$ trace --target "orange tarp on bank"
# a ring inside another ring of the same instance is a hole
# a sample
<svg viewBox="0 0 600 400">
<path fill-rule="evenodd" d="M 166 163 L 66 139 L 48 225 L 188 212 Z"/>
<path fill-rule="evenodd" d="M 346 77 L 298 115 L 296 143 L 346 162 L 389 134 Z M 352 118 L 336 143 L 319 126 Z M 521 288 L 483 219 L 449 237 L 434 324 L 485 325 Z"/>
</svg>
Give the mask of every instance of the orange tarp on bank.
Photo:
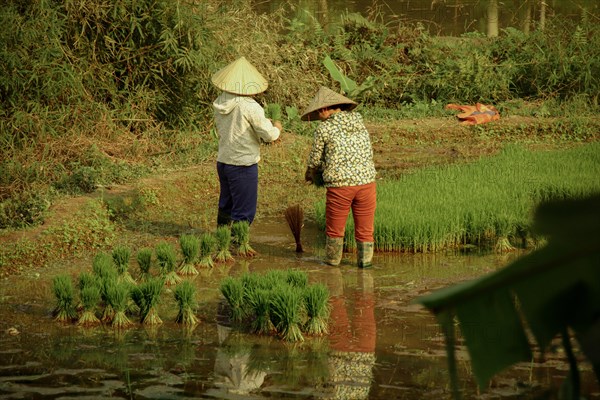
<svg viewBox="0 0 600 400">
<path fill-rule="evenodd" d="M 445 109 L 450 109 L 462 111 L 457 117 L 460 121 L 461 125 L 473 125 L 485 123 L 500 119 L 499 113 L 495 107 L 478 103 L 475 105 L 466 105 L 448 104 Z"/>
</svg>

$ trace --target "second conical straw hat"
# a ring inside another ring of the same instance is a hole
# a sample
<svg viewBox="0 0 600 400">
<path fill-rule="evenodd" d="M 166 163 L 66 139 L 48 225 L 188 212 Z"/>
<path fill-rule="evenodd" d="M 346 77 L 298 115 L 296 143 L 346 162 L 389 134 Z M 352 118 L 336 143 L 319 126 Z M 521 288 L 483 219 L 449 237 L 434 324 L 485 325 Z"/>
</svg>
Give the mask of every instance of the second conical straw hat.
<svg viewBox="0 0 600 400">
<path fill-rule="evenodd" d="M 338 105 L 347 105 L 346 110 L 352 110 L 359 104 L 352 100 L 323 86 L 322 85 L 317 93 L 302 115 L 301 119 L 304 121 L 313 121 L 319 119 L 318 110 L 327 107 Z"/>
<path fill-rule="evenodd" d="M 264 77 L 258 71 L 246 58 L 242 56 L 217 72 L 213 75 L 211 81 L 217 88 L 230 93 L 241 95 L 254 95 L 265 91 L 268 87 L 268 83 Z"/>
</svg>

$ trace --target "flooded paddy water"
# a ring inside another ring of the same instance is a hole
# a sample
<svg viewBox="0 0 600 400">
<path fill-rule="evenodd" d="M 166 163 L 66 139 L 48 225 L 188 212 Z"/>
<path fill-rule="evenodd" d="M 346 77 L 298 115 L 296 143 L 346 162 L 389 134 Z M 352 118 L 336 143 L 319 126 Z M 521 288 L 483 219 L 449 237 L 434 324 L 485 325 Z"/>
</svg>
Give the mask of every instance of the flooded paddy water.
<svg viewBox="0 0 600 400">
<path fill-rule="evenodd" d="M 299 399 L 451 399 L 443 337 L 432 315 L 413 301 L 418 296 L 439 288 L 495 270 L 519 256 L 519 252 L 483 255 L 476 252 L 453 254 L 375 254 L 373 269 L 361 270 L 355 268 L 354 254 L 347 254 L 338 269 L 321 264 L 324 240 L 314 225 L 308 221 L 302 236 L 305 252 L 297 255 L 291 232 L 283 217 L 257 221 L 252 228 L 250 241 L 259 254 L 255 258 L 205 270 L 192 279 L 197 288 L 199 324 L 191 330 L 174 323 L 176 312 L 171 292 L 164 294 L 159 313 L 164 323 L 155 327 L 136 326 L 120 331 L 108 327 L 86 328 L 56 323 L 51 316 L 54 303 L 51 291 L 52 277 L 63 272 L 79 273 L 67 262 L 32 274 L 8 277 L 0 283 L 0 399 L 60 399 L 77 398 L 172 399 L 195 398 L 244 399 L 276 398 Z M 276 338 L 243 334 L 229 327 L 219 286 L 221 279 L 248 271 L 262 272 L 274 268 L 307 271 L 310 282 L 325 282 L 330 290 L 332 311 L 329 335 L 295 344 L 284 343 Z M 493 399 L 554 398 L 568 370 L 561 353 L 546 354 L 543 362 L 538 356 L 530 363 L 518 365 L 495 377 L 487 390 L 478 392 L 470 372 L 468 358 L 463 348 L 458 346 L 459 373 L 465 398 Z M 600 390 L 589 367 L 582 363 L 582 393 L 589 399 L 600 398 Z"/>
</svg>

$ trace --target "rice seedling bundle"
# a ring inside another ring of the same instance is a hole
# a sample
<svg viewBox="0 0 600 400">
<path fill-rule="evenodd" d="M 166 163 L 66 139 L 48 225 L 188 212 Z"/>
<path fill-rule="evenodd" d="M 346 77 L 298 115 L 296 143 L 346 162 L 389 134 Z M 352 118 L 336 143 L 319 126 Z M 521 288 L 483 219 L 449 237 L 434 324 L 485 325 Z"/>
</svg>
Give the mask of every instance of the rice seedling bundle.
<svg viewBox="0 0 600 400">
<path fill-rule="evenodd" d="M 148 248 L 141 248 L 137 253 L 136 257 L 138 264 L 140 272 L 140 280 L 146 280 L 151 277 L 150 271 L 152 264 L 152 258 L 153 254 L 152 249 Z"/>
<path fill-rule="evenodd" d="M 249 230 L 250 226 L 248 221 L 237 221 L 232 224 L 232 233 L 234 237 L 238 247 L 238 255 L 245 257 L 251 257 L 256 255 L 256 251 L 252 247 L 250 244 L 250 235 Z"/>
<path fill-rule="evenodd" d="M 164 280 L 164 284 L 169 285 L 175 285 L 181 282 L 182 278 L 177 273 L 175 269 L 176 267 L 176 261 L 177 255 L 173 246 L 166 242 L 161 242 L 156 245 L 155 250 L 156 256 L 159 266 L 161 275 Z"/>
<path fill-rule="evenodd" d="M 213 258 L 213 254 L 215 250 L 216 244 L 216 240 L 213 234 L 209 233 L 205 233 L 200 236 L 200 250 L 199 259 L 200 257 L 199 266 L 211 268 L 214 266 Z"/>
<path fill-rule="evenodd" d="M 102 322 L 108 323 L 112 322 L 114 317 L 115 311 L 110 301 L 108 292 L 111 287 L 115 285 L 119 281 L 116 275 L 112 276 L 108 276 L 104 278 L 99 280 L 99 283 L 101 291 L 101 300 L 104 305 L 104 309 L 101 318 Z"/>
<path fill-rule="evenodd" d="M 228 302 L 231 312 L 230 317 L 232 321 L 254 333 L 261 334 L 277 333 L 282 339 L 289 341 L 303 341 L 302 331 L 306 332 L 311 335 L 320 335 L 328 333 L 327 325 L 329 317 L 329 292 L 323 284 L 309 285 L 307 272 L 294 270 L 270 270 L 263 274 L 248 272 L 237 278 L 227 277 L 221 283 L 221 291 Z"/>
<path fill-rule="evenodd" d="M 75 296 L 73 284 L 70 276 L 66 275 L 59 275 L 53 278 L 53 291 L 56 301 L 56 306 L 53 313 L 56 321 L 67 322 L 77 319 L 77 313 L 75 305 Z"/>
<path fill-rule="evenodd" d="M 244 317 L 244 298 L 245 294 L 243 285 L 241 280 L 231 277 L 227 277 L 220 283 L 220 291 L 228 302 L 230 309 L 230 319 L 235 324 L 242 324 Z"/>
<path fill-rule="evenodd" d="M 251 332 L 261 335 L 262 334 L 269 334 L 274 331 L 275 328 L 271 320 L 270 312 L 271 296 L 272 292 L 270 289 L 258 288 L 249 289 L 246 294 L 248 304 L 252 314 Z"/>
<path fill-rule="evenodd" d="M 98 252 L 94 257 L 92 264 L 92 271 L 98 278 L 103 279 L 109 277 L 116 277 L 118 274 L 118 272 L 111 256 L 107 253 L 103 252 Z"/>
<path fill-rule="evenodd" d="M 304 290 L 304 299 L 306 312 L 308 320 L 305 324 L 304 329 L 305 332 L 311 335 L 322 335 L 328 333 L 328 320 L 330 311 L 329 306 L 329 289 L 323 284 L 319 283 L 306 287 Z"/>
<path fill-rule="evenodd" d="M 107 303 L 115 311 L 111 321 L 111 325 L 116 328 L 125 328 L 130 326 L 134 323 L 127 317 L 126 313 L 131 295 L 131 284 L 123 281 L 119 282 L 117 281 L 113 281 L 107 285 L 106 293 Z"/>
<path fill-rule="evenodd" d="M 274 121 L 281 121 L 283 113 L 282 112 L 281 105 L 278 103 L 270 103 L 266 105 L 265 109 L 265 113 L 267 117 Z"/>
<path fill-rule="evenodd" d="M 271 295 L 270 311 L 276 321 L 275 327 L 279 336 L 284 340 L 292 342 L 305 341 L 301 331 L 303 303 L 302 290 L 295 288 L 282 285 L 275 288 Z"/>
<path fill-rule="evenodd" d="M 183 260 L 179 272 L 182 275 L 197 275 L 198 271 L 195 266 L 199 254 L 200 246 L 200 241 L 196 235 L 185 234 L 180 237 L 179 241 L 180 247 L 183 256 Z"/>
<path fill-rule="evenodd" d="M 308 276 L 306 272 L 301 270 L 296 270 L 290 269 L 285 272 L 286 278 L 285 276 L 285 281 L 292 286 L 299 288 L 304 288 L 308 286 Z"/>
<path fill-rule="evenodd" d="M 265 289 L 270 289 L 269 282 L 266 281 L 263 275 L 257 273 L 249 272 L 244 272 L 238 279 L 241 281 L 243 288 L 245 296 L 244 302 L 248 300 L 247 296 L 251 290 L 260 288 Z"/>
<path fill-rule="evenodd" d="M 165 283 L 162 278 L 152 278 L 132 288 L 131 295 L 134 301 L 140 310 L 140 319 L 143 324 L 148 325 L 155 325 L 162 324 L 162 320 L 158 314 L 157 307 L 160 301 L 160 297 Z"/>
<path fill-rule="evenodd" d="M 233 257 L 230 251 L 231 239 L 231 228 L 226 225 L 222 225 L 217 228 L 215 232 L 216 246 L 216 250 L 215 261 L 221 263 L 225 263 L 233 260 Z"/>
<path fill-rule="evenodd" d="M 130 261 L 131 251 L 128 247 L 122 246 L 118 246 L 113 249 L 112 253 L 112 257 L 113 261 L 116 266 L 120 280 L 131 284 L 135 284 L 135 281 L 130 274 L 128 270 Z"/>
<path fill-rule="evenodd" d="M 600 191 L 600 143 L 592 143 L 564 150 L 544 151 L 530 151 L 516 145 L 506 147 L 500 154 L 470 163 L 426 168 L 393 181 L 382 181 L 377 188 L 378 205 L 375 217 L 375 244 L 378 251 L 430 252 L 470 244 L 490 246 L 500 251 L 511 250 L 517 241 L 522 242 L 530 235 L 529 229 L 532 213 L 539 202 L 552 198 L 561 197 L 575 198 Z M 323 200 L 315 208 L 320 227 L 324 229 L 325 205 Z M 350 217 L 346 229 L 345 242 L 354 243 L 353 221 Z"/>
<path fill-rule="evenodd" d="M 198 320 L 194 313 L 194 309 L 196 305 L 195 295 L 196 291 L 192 283 L 188 281 L 184 281 L 175 288 L 174 296 L 179 308 L 178 314 L 175 322 L 186 325 L 194 325 L 198 323 Z"/>
<path fill-rule="evenodd" d="M 83 310 L 78 320 L 77 324 L 81 326 L 90 326 L 99 324 L 101 322 L 95 313 L 101 298 L 101 289 L 95 280 L 93 283 L 87 283 L 80 287 L 80 296 Z"/>
<path fill-rule="evenodd" d="M 266 272 L 263 279 L 261 279 L 266 288 L 272 288 L 287 282 L 288 276 L 288 272 L 284 270 L 276 269 L 271 269 Z"/>
<path fill-rule="evenodd" d="M 81 290 L 87 286 L 94 285 L 100 285 L 100 278 L 96 275 L 86 271 L 80 272 L 77 282 L 77 288 L 81 294 Z M 76 308 L 79 311 L 83 310 L 83 306 L 81 296 L 79 302 Z"/>
<path fill-rule="evenodd" d="M 296 245 L 296 252 L 303 252 L 301 241 L 301 231 L 304 224 L 304 214 L 302 209 L 300 205 L 296 205 L 290 206 L 285 210 L 285 217 L 294 237 Z"/>
</svg>

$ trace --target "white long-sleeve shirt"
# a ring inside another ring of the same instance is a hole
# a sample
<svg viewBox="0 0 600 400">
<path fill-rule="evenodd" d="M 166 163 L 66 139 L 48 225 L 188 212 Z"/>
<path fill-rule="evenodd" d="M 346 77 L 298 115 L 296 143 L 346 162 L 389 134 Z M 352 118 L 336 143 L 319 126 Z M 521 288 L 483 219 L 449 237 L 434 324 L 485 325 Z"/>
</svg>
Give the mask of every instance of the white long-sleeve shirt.
<svg viewBox="0 0 600 400">
<path fill-rule="evenodd" d="M 245 166 L 256 164 L 260 159 L 260 140 L 271 142 L 277 139 L 280 134 L 280 130 L 272 124 L 270 120 L 265 117 L 264 108 L 251 97 L 235 95 L 227 92 L 222 92 L 220 96 L 213 102 L 214 116 L 219 139 L 219 145 L 217 161 L 223 163 L 232 165 Z"/>
</svg>

